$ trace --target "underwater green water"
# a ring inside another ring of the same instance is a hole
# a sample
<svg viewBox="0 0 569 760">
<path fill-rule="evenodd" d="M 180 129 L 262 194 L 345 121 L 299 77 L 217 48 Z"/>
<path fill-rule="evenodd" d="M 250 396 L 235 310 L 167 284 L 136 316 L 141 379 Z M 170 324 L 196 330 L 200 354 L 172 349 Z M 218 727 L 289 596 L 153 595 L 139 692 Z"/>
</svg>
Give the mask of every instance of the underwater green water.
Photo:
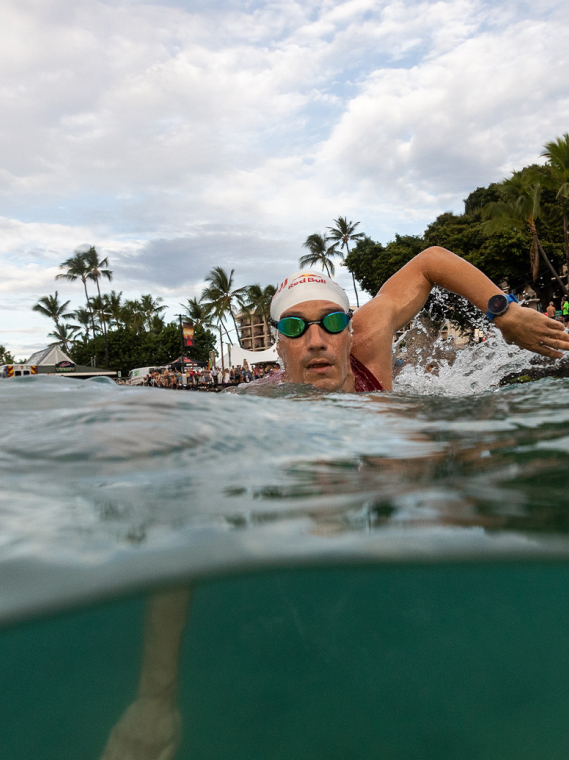
<svg viewBox="0 0 569 760">
<path fill-rule="evenodd" d="M 182 740 L 166 756 L 186 760 L 354 760 L 374 758 L 405 760 L 531 760 L 566 760 L 569 749 L 569 562 L 436 563 L 404 563 L 253 572 L 196 583 L 174 669 L 179 687 L 172 703 L 181 715 Z M 1 756 L 13 760 L 99 760 L 113 727 L 136 697 L 145 638 L 145 608 L 165 592 L 157 591 L 150 595 L 123 598 L 5 628 L 0 632 Z M 139 751 L 124 758 L 144 756 Z"/>
</svg>

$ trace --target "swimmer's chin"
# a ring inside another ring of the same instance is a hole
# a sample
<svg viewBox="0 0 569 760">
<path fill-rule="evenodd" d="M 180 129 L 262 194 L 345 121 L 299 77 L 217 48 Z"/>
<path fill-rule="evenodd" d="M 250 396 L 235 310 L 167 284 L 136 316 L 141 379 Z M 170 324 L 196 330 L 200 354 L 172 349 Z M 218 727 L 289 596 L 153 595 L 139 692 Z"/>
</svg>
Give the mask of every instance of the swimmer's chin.
<svg viewBox="0 0 569 760">
<path fill-rule="evenodd" d="M 312 372 L 312 377 L 305 377 L 304 383 L 308 384 L 321 391 L 326 392 L 332 392 L 341 391 L 344 381 L 335 377 L 318 376 L 314 377 Z"/>
<path fill-rule="evenodd" d="M 316 390 L 325 393 L 329 393 L 342 391 L 347 381 L 346 377 L 342 380 L 337 377 L 330 377 L 328 371 L 310 372 L 310 368 L 306 368 L 303 373 L 302 380 L 295 380 L 285 373 L 283 380 L 287 383 L 299 386 L 299 385 L 310 386 Z"/>
</svg>

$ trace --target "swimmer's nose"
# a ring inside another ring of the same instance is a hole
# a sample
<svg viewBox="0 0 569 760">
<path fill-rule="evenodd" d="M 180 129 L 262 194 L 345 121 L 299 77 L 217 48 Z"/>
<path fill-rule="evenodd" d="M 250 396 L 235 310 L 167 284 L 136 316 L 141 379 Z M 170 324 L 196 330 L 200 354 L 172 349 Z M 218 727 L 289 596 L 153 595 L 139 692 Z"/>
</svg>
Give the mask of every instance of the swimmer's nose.
<svg viewBox="0 0 569 760">
<path fill-rule="evenodd" d="M 318 325 L 310 325 L 305 334 L 307 343 L 307 347 L 311 350 L 319 350 L 325 348 L 327 344 L 325 331 Z"/>
</svg>

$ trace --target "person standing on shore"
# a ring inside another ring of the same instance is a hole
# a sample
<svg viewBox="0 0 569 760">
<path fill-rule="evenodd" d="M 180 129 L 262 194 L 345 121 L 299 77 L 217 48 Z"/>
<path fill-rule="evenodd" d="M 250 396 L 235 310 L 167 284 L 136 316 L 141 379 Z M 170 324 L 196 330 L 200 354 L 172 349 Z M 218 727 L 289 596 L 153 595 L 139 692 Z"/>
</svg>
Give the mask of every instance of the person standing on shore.
<svg viewBox="0 0 569 760">
<path fill-rule="evenodd" d="M 550 301 L 549 305 L 546 310 L 547 316 L 553 319 L 555 319 L 556 315 L 556 309 L 554 304 L 553 301 Z"/>
<path fill-rule="evenodd" d="M 569 322 L 569 298 L 565 295 L 563 300 L 562 307 L 562 320 L 564 325 L 567 325 Z"/>
</svg>

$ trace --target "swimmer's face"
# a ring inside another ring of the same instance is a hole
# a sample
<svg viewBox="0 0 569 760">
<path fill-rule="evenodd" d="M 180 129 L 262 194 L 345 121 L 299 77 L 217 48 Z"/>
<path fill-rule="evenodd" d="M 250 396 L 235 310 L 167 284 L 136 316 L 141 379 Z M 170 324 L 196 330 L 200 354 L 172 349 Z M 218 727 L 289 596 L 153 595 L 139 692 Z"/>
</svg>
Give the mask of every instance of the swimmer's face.
<svg viewBox="0 0 569 760">
<path fill-rule="evenodd" d="M 350 355 L 352 344 L 352 337 L 348 328 L 339 333 L 333 334 L 328 333 L 319 325 L 311 325 L 301 337 L 290 338 L 278 333 L 277 352 L 283 361 L 287 380 L 291 382 L 311 384 L 324 391 L 330 392 L 339 390 L 354 391 L 354 380 L 350 365 Z M 320 320 L 328 314 L 342 309 L 334 302 L 317 300 L 303 302 L 285 311 L 280 317 L 295 316 L 308 321 Z"/>
</svg>

